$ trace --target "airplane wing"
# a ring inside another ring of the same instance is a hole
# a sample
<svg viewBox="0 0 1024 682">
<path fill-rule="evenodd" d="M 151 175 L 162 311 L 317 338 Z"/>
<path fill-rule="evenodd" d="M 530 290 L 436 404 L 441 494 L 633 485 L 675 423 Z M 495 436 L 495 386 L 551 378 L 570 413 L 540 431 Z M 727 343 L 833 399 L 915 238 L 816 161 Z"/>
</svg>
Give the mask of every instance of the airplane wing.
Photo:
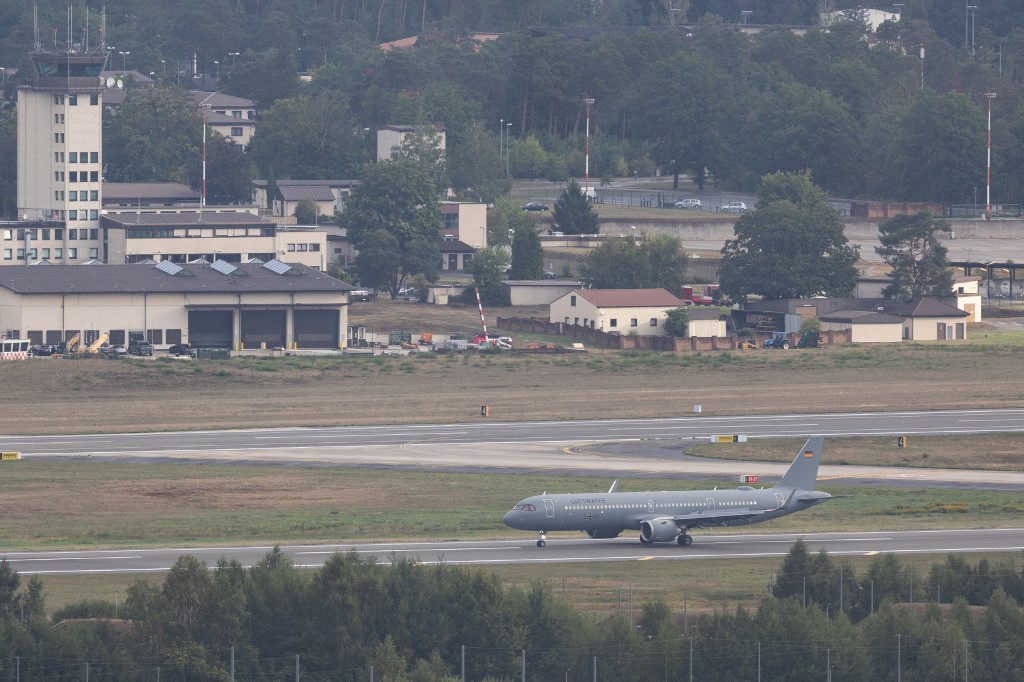
<svg viewBox="0 0 1024 682">
<path fill-rule="evenodd" d="M 678 526 L 689 527 L 703 525 L 714 525 L 726 522 L 753 518 L 765 514 L 767 510 L 714 510 L 712 511 L 697 511 L 692 513 L 676 515 L 673 519 Z"/>
</svg>

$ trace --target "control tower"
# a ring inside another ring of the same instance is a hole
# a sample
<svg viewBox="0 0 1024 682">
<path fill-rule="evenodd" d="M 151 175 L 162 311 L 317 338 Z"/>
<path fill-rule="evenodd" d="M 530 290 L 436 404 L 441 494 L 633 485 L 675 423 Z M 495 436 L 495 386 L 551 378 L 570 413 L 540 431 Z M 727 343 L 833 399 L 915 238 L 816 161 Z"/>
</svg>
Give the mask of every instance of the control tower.
<svg viewBox="0 0 1024 682">
<path fill-rule="evenodd" d="M 41 46 L 36 20 L 35 43 L 31 56 L 33 71 L 18 86 L 17 199 L 20 220 L 38 222 L 40 229 L 26 232 L 36 237 L 24 244 L 23 258 L 15 259 L 27 264 L 42 257 L 56 263 L 83 262 L 100 255 L 99 214 L 102 198 L 102 98 L 105 85 L 101 78 L 107 51 L 101 39 L 97 48 L 89 49 L 87 30 L 79 44 L 72 43 L 72 16 L 69 10 L 67 42 L 58 47 L 56 37 L 52 48 Z"/>
</svg>

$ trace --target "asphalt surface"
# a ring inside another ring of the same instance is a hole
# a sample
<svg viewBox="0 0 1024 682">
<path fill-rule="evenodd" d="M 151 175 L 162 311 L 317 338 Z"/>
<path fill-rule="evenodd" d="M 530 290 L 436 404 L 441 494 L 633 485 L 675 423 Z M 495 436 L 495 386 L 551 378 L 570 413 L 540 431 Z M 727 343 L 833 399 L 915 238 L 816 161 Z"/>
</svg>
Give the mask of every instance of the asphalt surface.
<svg viewBox="0 0 1024 682">
<path fill-rule="evenodd" d="M 266 429 L 202 432 L 44 436 L 0 436 L 0 449 L 21 451 L 26 458 L 155 461 L 192 461 L 310 466 L 347 466 L 464 471 L 530 471 L 637 477 L 726 478 L 757 472 L 766 484 L 781 476 L 788 464 L 744 463 L 693 458 L 681 454 L 681 444 L 705 440 L 716 435 L 742 435 L 751 439 L 775 437 L 958 434 L 1024 431 L 1024 409 L 949 410 L 945 411 L 707 417 L 696 415 L 671 419 L 604 420 Z M 613 540 L 589 540 L 578 534 L 550 534 L 547 548 L 539 549 L 530 533 L 523 540 L 305 546 L 283 547 L 299 566 L 319 566 L 337 551 L 355 551 L 388 563 L 394 555 L 421 561 L 474 564 L 753 558 L 784 555 L 798 536 L 806 539 L 813 552 L 823 548 L 833 554 L 984 552 L 1024 551 L 1024 528 L 927 531 L 806 534 L 697 535 L 690 549 L 673 544 L 644 546 L 632 534 Z M 270 547 L 232 548 L 182 548 L 10 553 L 5 556 L 19 572 L 31 574 L 165 572 L 182 553 L 195 554 L 212 566 L 222 555 L 252 566 Z M 1024 489 L 1024 473 L 822 465 L 818 479 L 882 485 Z"/>
<path fill-rule="evenodd" d="M 703 535 L 694 532 L 694 544 L 686 549 L 675 544 L 641 545 L 633 531 L 614 540 L 590 540 L 577 533 L 551 533 L 546 548 L 536 548 L 535 535 L 521 540 L 281 546 L 298 567 L 320 567 L 337 552 L 354 552 L 363 556 L 371 556 L 384 565 L 398 558 L 418 561 L 425 564 L 482 565 L 593 562 L 723 560 L 782 557 L 787 554 L 795 540 L 802 537 L 812 554 L 824 549 L 831 555 L 869 556 L 878 553 L 912 554 L 916 553 L 939 554 L 951 552 L 1015 552 L 1024 550 L 1024 528 L 929 530 L 893 532 L 846 532 L 840 533 Z M 48 575 L 165 572 L 182 554 L 193 554 L 212 567 L 223 556 L 251 567 L 273 549 L 268 546 L 253 547 L 138 549 L 102 551 L 80 551 L 9 553 L 4 556 L 20 574 Z"/>
</svg>

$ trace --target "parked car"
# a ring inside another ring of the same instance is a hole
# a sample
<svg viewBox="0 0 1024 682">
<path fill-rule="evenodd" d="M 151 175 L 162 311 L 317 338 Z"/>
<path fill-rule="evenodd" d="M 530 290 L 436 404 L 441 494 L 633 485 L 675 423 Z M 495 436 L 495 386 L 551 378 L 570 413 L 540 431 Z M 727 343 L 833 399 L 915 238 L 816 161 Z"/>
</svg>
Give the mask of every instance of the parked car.
<svg viewBox="0 0 1024 682">
<path fill-rule="evenodd" d="M 128 349 L 129 353 L 141 356 L 153 356 L 154 346 L 147 342 L 135 342 L 130 345 Z"/>
<path fill-rule="evenodd" d="M 186 356 L 190 357 L 195 355 L 195 350 L 188 344 L 172 344 L 168 349 L 168 354 L 178 357 Z"/>
<path fill-rule="evenodd" d="M 523 210 L 528 211 L 546 211 L 550 208 L 546 204 L 539 202 L 529 202 L 523 206 Z"/>
<path fill-rule="evenodd" d="M 731 202 L 721 207 L 721 212 L 734 213 L 742 213 L 748 211 L 746 204 L 743 202 Z"/>
<path fill-rule="evenodd" d="M 29 352 L 31 355 L 39 357 L 50 356 L 54 355 L 54 348 L 50 345 L 34 345 L 30 347 Z"/>
<path fill-rule="evenodd" d="M 371 301 L 371 291 L 364 289 L 356 289 L 349 292 L 349 297 L 351 301 Z"/>
<path fill-rule="evenodd" d="M 98 349 L 99 354 L 109 357 L 117 357 L 127 355 L 127 348 L 123 345 L 118 344 L 116 345 L 103 345 Z"/>
<path fill-rule="evenodd" d="M 688 199 L 677 200 L 672 204 L 674 208 L 694 210 L 702 210 L 702 204 L 701 200 L 693 198 L 686 198 Z"/>
</svg>

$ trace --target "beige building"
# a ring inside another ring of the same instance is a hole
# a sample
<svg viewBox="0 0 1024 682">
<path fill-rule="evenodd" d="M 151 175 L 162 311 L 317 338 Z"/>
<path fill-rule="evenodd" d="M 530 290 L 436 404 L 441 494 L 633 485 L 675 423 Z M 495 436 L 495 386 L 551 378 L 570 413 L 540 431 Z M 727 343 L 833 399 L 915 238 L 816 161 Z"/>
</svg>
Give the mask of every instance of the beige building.
<svg viewBox="0 0 1024 682">
<path fill-rule="evenodd" d="M 432 125 L 387 125 L 377 130 L 377 160 L 379 161 L 391 159 L 407 137 L 411 134 L 418 132 L 433 135 L 436 143 L 443 154 L 446 148 L 446 135 L 444 126 L 440 124 Z"/>
<path fill-rule="evenodd" d="M 689 318 L 686 331 L 686 337 L 709 338 L 715 337 L 722 338 L 727 336 L 727 320 L 718 307 L 690 307 L 688 310 Z"/>
<path fill-rule="evenodd" d="M 822 332 L 849 330 L 851 335 L 850 339 L 852 343 L 898 343 L 902 340 L 903 318 L 877 311 L 855 310 L 840 310 L 823 314 L 819 317 Z"/>
<path fill-rule="evenodd" d="M 177 263 L 187 263 L 198 260 L 222 260 L 238 264 L 253 259 L 268 261 L 275 259 L 290 263 L 298 263 L 317 270 L 325 270 L 327 265 L 327 234 L 314 226 L 280 226 L 248 212 L 213 212 L 182 211 L 171 213 L 129 212 L 103 215 L 104 250 L 102 260 L 111 264 L 167 260 Z"/>
<path fill-rule="evenodd" d="M 890 312 L 903 317 L 903 338 L 909 340 L 961 340 L 966 338 L 966 324 L 969 313 L 936 298 L 924 297 L 919 300 L 894 307 Z"/>
<path fill-rule="evenodd" d="M 270 209 L 273 216 L 284 217 L 293 216 L 298 203 L 305 199 L 313 200 L 318 204 L 321 214 L 331 216 L 336 212 L 344 211 L 345 202 L 354 187 L 358 186 L 360 180 L 294 180 L 284 179 L 275 181 L 276 188 L 272 191 L 267 180 L 253 180 L 253 203 L 260 209 Z"/>
<path fill-rule="evenodd" d="M 487 208 L 485 203 L 471 202 L 440 201 L 440 206 L 442 217 L 442 239 L 454 239 L 460 241 L 476 250 L 487 247 Z"/>
<path fill-rule="evenodd" d="M 511 306 L 521 306 L 548 305 L 562 296 L 581 287 L 581 282 L 572 280 L 546 279 L 539 280 L 506 280 L 502 282 L 509 289 Z"/>
<path fill-rule="evenodd" d="M 105 50 L 44 50 L 39 45 L 37 36 L 37 46 L 30 56 L 34 71 L 21 81 L 18 88 L 17 177 L 17 201 L 19 217 L 22 221 L 44 221 L 64 223 L 60 228 L 50 225 L 26 225 L 21 243 L 2 247 L 12 251 L 11 259 L 4 257 L 3 264 L 25 263 L 41 256 L 45 247 L 50 261 L 65 263 L 86 262 L 100 252 L 99 217 L 102 199 L 102 119 L 104 83 L 100 76 L 106 59 Z M 48 230 L 49 240 L 42 240 L 42 230 Z M 32 243 L 33 236 L 49 244 Z M 23 258 L 16 257 L 20 248 Z"/>
<path fill-rule="evenodd" d="M 22 265 L 0 269 L 0 330 L 13 338 L 29 338 L 36 344 L 55 344 L 78 335 L 83 343 L 90 343 L 106 333 L 111 344 L 126 344 L 133 333 L 141 334 L 159 349 L 178 343 L 189 343 L 197 347 L 241 349 L 264 348 L 337 349 L 343 347 L 347 325 L 348 293 L 353 287 L 303 265 L 288 265 L 276 260 L 263 264 L 231 264 L 224 261 L 180 266 L 167 261 L 155 264 L 103 265 Z"/>
<path fill-rule="evenodd" d="M 610 332 L 643 336 L 653 336 L 664 335 L 663 326 L 667 311 L 679 307 L 685 307 L 686 303 L 663 288 L 653 289 L 577 289 L 558 298 L 550 304 L 549 318 L 551 322 L 559 322 Z"/>
<path fill-rule="evenodd" d="M 954 278 L 954 293 L 956 297 L 958 308 L 968 313 L 967 322 L 982 322 L 982 299 L 980 289 L 981 278 L 977 276 L 959 276 Z"/>
</svg>

